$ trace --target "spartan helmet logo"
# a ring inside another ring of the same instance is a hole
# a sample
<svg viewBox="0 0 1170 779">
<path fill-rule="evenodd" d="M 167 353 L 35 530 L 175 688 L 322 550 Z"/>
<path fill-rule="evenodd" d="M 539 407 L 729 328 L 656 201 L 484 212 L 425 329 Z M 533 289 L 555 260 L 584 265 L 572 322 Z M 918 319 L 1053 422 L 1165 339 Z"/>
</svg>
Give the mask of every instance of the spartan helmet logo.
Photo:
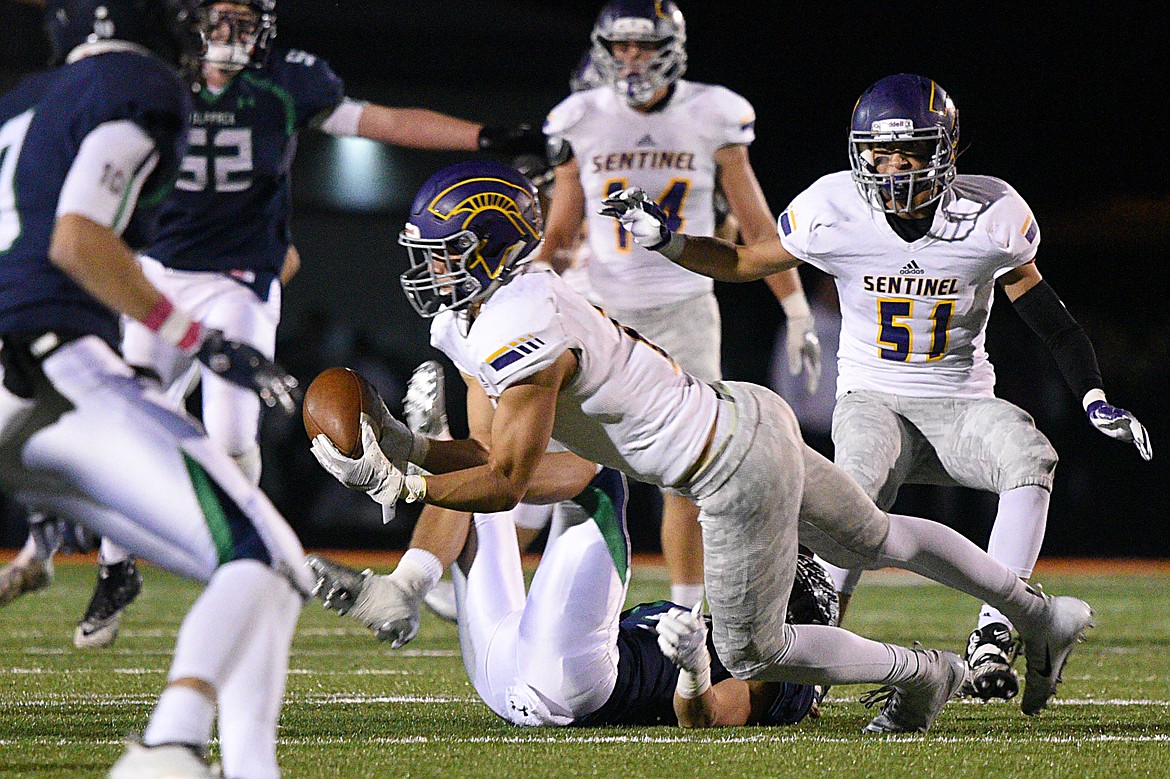
<svg viewBox="0 0 1170 779">
<path fill-rule="evenodd" d="M 408 251 L 411 267 L 402 277 L 403 288 L 417 311 L 426 318 L 445 310 L 458 310 L 486 300 L 500 285 L 507 283 L 540 241 L 542 220 L 534 186 L 517 170 L 496 162 L 474 161 L 445 168 L 427 181 L 417 195 L 409 222 L 398 240 Z"/>
</svg>

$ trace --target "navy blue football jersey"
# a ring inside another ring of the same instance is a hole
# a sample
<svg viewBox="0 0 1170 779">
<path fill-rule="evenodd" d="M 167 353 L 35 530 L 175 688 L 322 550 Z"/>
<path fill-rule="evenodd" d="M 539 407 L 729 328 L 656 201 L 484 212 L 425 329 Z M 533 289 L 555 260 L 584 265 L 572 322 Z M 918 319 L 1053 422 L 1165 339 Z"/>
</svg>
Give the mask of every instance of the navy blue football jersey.
<svg viewBox="0 0 1170 779">
<path fill-rule="evenodd" d="M 636 606 L 622 613 L 618 635 L 618 677 L 613 691 L 604 705 L 592 714 L 574 721 L 573 725 L 586 726 L 615 725 L 677 725 L 673 704 L 673 698 L 680 670 L 663 655 L 658 646 L 653 617 L 680 606 L 668 601 L 657 601 Z M 719 660 L 708 637 L 708 648 L 712 657 L 711 678 L 712 685 L 731 677 Z"/>
<path fill-rule="evenodd" d="M 680 670 L 664 656 L 658 645 L 654 617 L 680 606 L 669 601 L 656 601 L 638 605 L 624 612 L 619 625 L 618 644 L 619 655 L 618 676 L 614 689 L 606 703 L 595 712 L 572 722 L 576 726 L 631 725 L 677 725 L 673 699 Z M 807 716 L 818 691 L 810 685 L 784 683 L 759 725 L 792 725 Z M 711 685 L 732 677 L 719 659 L 709 633 L 706 644 L 711 658 Z"/>
<path fill-rule="evenodd" d="M 162 206 L 156 237 L 146 253 L 169 267 L 186 270 L 242 271 L 255 290 L 262 292 L 280 271 L 290 242 L 291 188 L 290 171 L 298 133 L 314 118 L 338 105 L 344 97 L 343 84 L 324 61 L 306 52 L 274 50 L 262 68 L 242 70 L 218 95 L 207 89 L 195 96 L 188 136 L 189 145 L 174 192 Z"/>
<path fill-rule="evenodd" d="M 173 70 L 153 56 L 122 50 L 87 56 L 71 64 L 29 77 L 0 99 L 0 334 L 35 333 L 49 330 L 76 335 L 97 334 L 113 346 L 118 340 L 118 315 L 95 300 L 49 261 L 48 252 L 62 186 L 83 141 L 96 127 L 111 121 L 131 120 L 153 139 L 160 158 L 136 200 L 125 205 L 135 211 L 122 235 L 129 243 L 149 234 L 153 206 L 163 199 L 172 184 L 186 140 L 182 129 L 189 110 L 188 91 Z"/>
</svg>

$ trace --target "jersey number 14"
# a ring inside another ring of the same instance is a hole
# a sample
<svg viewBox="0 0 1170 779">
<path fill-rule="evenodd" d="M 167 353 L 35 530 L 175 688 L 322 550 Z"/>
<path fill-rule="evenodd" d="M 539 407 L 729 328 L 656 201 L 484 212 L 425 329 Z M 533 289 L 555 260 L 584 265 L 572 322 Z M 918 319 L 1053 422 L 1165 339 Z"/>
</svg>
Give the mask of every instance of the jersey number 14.
<svg viewBox="0 0 1170 779">
<path fill-rule="evenodd" d="M 667 217 L 666 227 L 673 232 L 678 232 L 682 227 L 685 221 L 682 213 L 684 204 L 691 185 L 690 179 L 673 179 L 659 196 L 656 201 Z M 620 223 L 615 221 L 617 247 L 619 251 L 625 252 L 629 251 L 631 238 L 627 230 L 623 229 Z M 614 179 L 606 183 L 603 199 L 629 187 L 629 182 L 625 179 Z"/>
</svg>

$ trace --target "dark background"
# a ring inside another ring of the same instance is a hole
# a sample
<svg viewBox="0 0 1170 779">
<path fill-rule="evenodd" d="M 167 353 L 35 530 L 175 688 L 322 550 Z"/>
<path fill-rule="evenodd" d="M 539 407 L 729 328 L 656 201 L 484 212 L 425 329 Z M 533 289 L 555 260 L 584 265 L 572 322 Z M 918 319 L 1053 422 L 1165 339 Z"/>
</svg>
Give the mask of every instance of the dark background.
<svg viewBox="0 0 1170 779">
<path fill-rule="evenodd" d="M 1110 400 L 1133 411 L 1149 428 L 1157 452 L 1170 440 L 1165 392 L 1170 324 L 1164 304 L 1170 248 L 1170 193 L 1166 184 L 1168 14 L 1147 3 L 1094 4 L 1092 14 L 1022 9 L 1017 3 L 903 3 L 861 7 L 857 4 L 715 2 L 684 0 L 690 60 L 687 78 L 724 84 L 751 100 L 759 115 L 751 159 L 773 211 L 824 173 L 846 168 L 845 137 L 853 102 L 869 83 L 894 72 L 918 72 L 942 83 L 961 110 L 960 170 L 1007 179 L 1032 206 L 1044 236 L 1037 264 L 1096 343 Z M 599 2 L 329 2 L 284 0 L 279 6 L 279 46 L 303 48 L 325 58 L 346 81 L 348 95 L 390 105 L 419 105 L 490 123 L 536 122 L 567 93 L 568 74 L 584 50 Z M 426 325 L 407 306 L 396 279 L 406 262 L 394 240 L 413 191 L 431 171 L 460 156 L 340 143 L 308 131 L 302 138 L 294 175 L 297 210 L 292 226 L 306 267 L 288 289 L 278 357 L 306 381 L 329 364 L 350 364 L 373 378 L 392 407 L 413 364 L 436 354 L 427 346 Z M 1029 410 L 1061 454 L 1044 552 L 1049 555 L 1170 557 L 1166 455 L 1145 464 L 1132 449 L 1093 431 L 1041 345 L 1000 296 L 989 330 L 988 347 L 999 377 L 998 394 Z M 265 419 L 265 487 L 310 545 L 402 545 L 413 513 L 382 529 L 374 504 L 331 483 L 315 468 L 297 420 Z M 727 377 L 766 383 L 780 309 L 762 284 L 718 287 L 724 318 L 724 366 Z M 984 542 L 994 513 L 994 497 L 965 491 L 907 487 L 897 508 L 942 519 Z M 35 10 L 0 0 L 0 87 L 42 64 L 47 56 Z M 642 549 L 656 545 L 653 498 L 638 492 Z M 0 526 L 0 541 L 20 543 L 22 528 L 12 520 Z M 818 272 L 805 268 L 806 286 L 819 288 Z M 452 394 L 454 426 L 461 425 L 458 395 Z"/>
</svg>

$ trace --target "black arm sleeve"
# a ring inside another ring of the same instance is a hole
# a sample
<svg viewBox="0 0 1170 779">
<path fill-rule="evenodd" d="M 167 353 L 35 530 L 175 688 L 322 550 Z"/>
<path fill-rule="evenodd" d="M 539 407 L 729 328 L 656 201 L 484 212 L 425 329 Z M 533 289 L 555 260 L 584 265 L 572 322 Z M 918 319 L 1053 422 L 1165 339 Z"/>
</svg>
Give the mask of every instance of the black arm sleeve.
<svg viewBox="0 0 1170 779">
<path fill-rule="evenodd" d="M 1087 335 L 1079 323 L 1071 315 L 1053 288 L 1046 281 L 1042 280 L 1014 301 L 1013 306 L 1020 316 L 1044 342 L 1050 351 L 1062 375 L 1079 400 L 1090 390 L 1102 388 L 1103 384 L 1095 352 Z"/>
</svg>

